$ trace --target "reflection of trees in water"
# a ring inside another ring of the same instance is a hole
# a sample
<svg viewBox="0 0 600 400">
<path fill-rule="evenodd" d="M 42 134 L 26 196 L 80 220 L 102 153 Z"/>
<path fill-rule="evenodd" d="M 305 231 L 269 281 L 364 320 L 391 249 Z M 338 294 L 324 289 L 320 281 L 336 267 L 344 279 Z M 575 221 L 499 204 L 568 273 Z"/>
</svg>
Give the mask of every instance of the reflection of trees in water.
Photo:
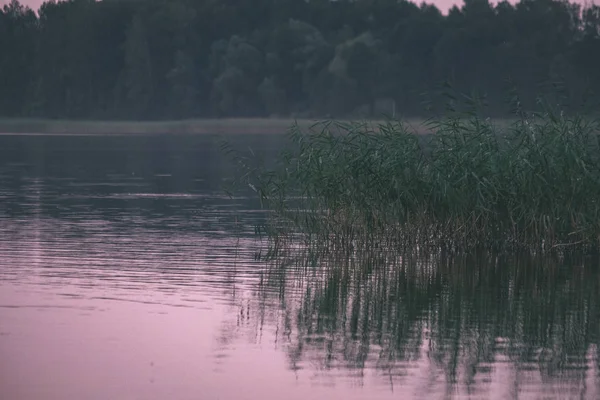
<svg viewBox="0 0 600 400">
<path fill-rule="evenodd" d="M 270 263 L 264 274 L 256 306 L 257 320 L 276 323 L 278 343 L 285 343 L 290 369 L 298 369 L 307 363 L 319 370 L 344 369 L 352 376 L 355 371 L 359 376 L 367 369 L 376 369 L 392 383 L 403 383 L 418 374 L 423 386 L 443 378 L 449 391 L 455 385 L 469 388 L 478 382 L 489 383 L 491 374 L 507 371 L 510 381 L 503 383 L 513 393 L 529 380 L 579 388 L 573 395 L 585 397 L 598 390 L 600 312 L 598 307 L 599 289 L 598 261 L 592 258 L 515 256 L 492 256 L 485 254 L 452 257 L 439 253 L 425 258 L 416 256 L 375 253 L 340 257 L 333 255 L 290 255 Z M 586 388 L 591 374 L 594 388 Z"/>
</svg>

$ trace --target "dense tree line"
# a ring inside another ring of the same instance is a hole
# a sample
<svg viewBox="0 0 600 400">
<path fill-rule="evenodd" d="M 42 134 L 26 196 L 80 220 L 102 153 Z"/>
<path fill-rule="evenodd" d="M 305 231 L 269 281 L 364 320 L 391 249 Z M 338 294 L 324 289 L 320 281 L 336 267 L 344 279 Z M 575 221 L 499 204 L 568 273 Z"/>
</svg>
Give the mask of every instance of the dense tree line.
<svg viewBox="0 0 600 400">
<path fill-rule="evenodd" d="M 396 0 L 77 0 L 45 2 L 36 13 L 14 0 L 0 10 L 0 115 L 14 117 L 91 118 L 170 118 L 252 116 L 340 116 L 397 112 L 404 116 L 421 116 L 427 107 L 441 107 L 444 82 L 460 93 L 480 93 L 491 113 L 500 114 L 507 110 L 507 96 L 516 88 L 522 104 L 533 106 L 537 95 L 547 93 L 558 94 L 571 108 L 600 99 L 600 6 L 582 6 L 562 0 L 523 0 L 514 6 L 505 1 L 493 6 L 486 0 L 467 0 L 444 16 L 435 6 Z"/>
</svg>

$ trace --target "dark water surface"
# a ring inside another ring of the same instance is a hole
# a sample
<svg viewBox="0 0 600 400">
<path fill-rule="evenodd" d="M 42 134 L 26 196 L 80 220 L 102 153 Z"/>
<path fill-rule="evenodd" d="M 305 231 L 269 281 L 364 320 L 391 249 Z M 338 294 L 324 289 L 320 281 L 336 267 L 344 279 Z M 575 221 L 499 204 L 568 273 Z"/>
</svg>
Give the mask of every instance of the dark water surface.
<svg viewBox="0 0 600 400">
<path fill-rule="evenodd" d="M 210 136 L 0 136 L 0 400 L 91 399 L 346 399 L 547 398 L 600 399 L 600 278 L 596 257 L 539 258 L 534 256 L 474 254 L 454 258 L 437 252 L 422 256 L 390 254 L 376 251 L 369 255 L 313 259 L 295 255 L 275 263 L 255 260 L 258 245 L 253 226 L 265 216 L 255 199 L 226 197 L 221 186 L 233 172 Z M 252 147 L 273 155 L 283 137 L 263 135 L 229 137 L 239 148 Z"/>
</svg>

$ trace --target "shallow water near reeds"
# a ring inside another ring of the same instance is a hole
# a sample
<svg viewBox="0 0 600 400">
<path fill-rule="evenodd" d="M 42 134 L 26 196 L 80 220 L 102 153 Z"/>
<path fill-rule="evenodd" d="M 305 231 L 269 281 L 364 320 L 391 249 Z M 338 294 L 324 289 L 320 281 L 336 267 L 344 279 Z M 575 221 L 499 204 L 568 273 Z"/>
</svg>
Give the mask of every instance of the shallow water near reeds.
<svg viewBox="0 0 600 400">
<path fill-rule="evenodd" d="M 600 277 L 597 258 L 580 256 L 544 257 L 480 253 L 452 256 L 432 250 L 413 254 L 373 249 L 372 253 L 311 255 L 298 250 L 270 262 L 255 258 L 260 246 L 253 227 L 266 216 L 255 199 L 242 194 L 232 199 L 225 195 L 221 185 L 234 173 L 211 136 L 140 135 L 136 136 L 0 136 L 0 399 L 309 399 L 600 398 Z M 283 136 L 243 135 L 228 138 L 234 145 L 273 155 L 282 146 Z"/>
</svg>

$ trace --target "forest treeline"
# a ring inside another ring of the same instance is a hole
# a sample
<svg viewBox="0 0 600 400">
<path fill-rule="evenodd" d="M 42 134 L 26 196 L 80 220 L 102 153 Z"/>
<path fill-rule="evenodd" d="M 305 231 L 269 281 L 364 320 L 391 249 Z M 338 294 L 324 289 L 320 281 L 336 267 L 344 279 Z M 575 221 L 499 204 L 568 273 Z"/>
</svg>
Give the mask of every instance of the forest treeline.
<svg viewBox="0 0 600 400">
<path fill-rule="evenodd" d="M 533 107 L 538 96 L 548 94 L 572 108 L 598 103 L 600 96 L 600 7 L 557 0 L 523 0 L 514 6 L 506 1 L 494 5 L 485 0 L 467 0 L 444 16 L 436 6 L 396 0 L 90 0 L 49 1 L 34 11 L 13 0 L 0 11 L 0 116 L 94 119 L 157 119 L 266 116 L 312 117 L 392 114 L 395 109 L 396 116 L 420 116 L 429 108 L 439 109 L 449 99 L 443 97 L 444 82 L 460 93 L 479 93 L 491 115 L 500 115 L 509 110 L 507 99 L 516 89 L 522 106 Z"/>
</svg>

